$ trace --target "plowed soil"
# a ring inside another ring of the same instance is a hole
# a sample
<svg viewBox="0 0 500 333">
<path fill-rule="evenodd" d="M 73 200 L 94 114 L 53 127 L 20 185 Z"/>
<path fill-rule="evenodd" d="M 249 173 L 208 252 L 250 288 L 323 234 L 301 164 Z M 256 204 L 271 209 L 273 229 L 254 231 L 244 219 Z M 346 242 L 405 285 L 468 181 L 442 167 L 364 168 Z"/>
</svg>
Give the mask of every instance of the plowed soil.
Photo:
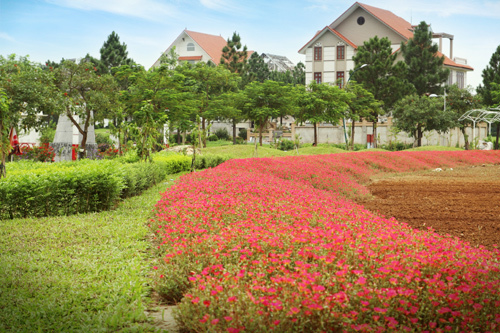
<svg viewBox="0 0 500 333">
<path fill-rule="evenodd" d="M 474 246 L 482 245 L 491 249 L 495 243 L 500 247 L 500 165 L 484 165 L 473 167 L 463 167 L 438 171 L 431 171 L 419 172 L 408 175 L 398 175 L 387 178 L 374 179 L 368 186 L 373 197 L 357 201 L 371 211 L 387 217 L 395 217 L 398 221 L 407 223 L 414 228 L 426 230 L 431 227 L 439 234 L 456 236 Z"/>
</svg>

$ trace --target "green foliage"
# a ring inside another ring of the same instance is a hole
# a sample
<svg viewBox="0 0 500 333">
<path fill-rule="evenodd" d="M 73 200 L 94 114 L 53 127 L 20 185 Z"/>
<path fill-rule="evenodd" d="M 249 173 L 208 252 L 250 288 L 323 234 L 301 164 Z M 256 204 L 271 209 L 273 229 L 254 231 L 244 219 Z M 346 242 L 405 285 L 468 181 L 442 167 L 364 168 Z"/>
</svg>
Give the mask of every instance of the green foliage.
<svg viewBox="0 0 500 333">
<path fill-rule="evenodd" d="M 228 132 L 226 128 L 218 128 L 214 133 L 220 141 L 221 140 L 230 140 L 231 138 L 231 137 Z"/>
<path fill-rule="evenodd" d="M 406 144 L 402 142 L 394 142 L 392 141 L 388 143 L 380 145 L 380 149 L 381 148 L 388 151 L 400 151 L 409 149 L 413 147 L 413 144 L 409 143 L 410 144 Z"/>
<path fill-rule="evenodd" d="M 40 143 L 44 144 L 48 144 L 53 142 L 55 136 L 56 128 L 55 123 L 51 122 L 48 126 L 43 127 L 40 131 L 41 135 L 40 136 Z"/>
<path fill-rule="evenodd" d="M 500 104 L 500 98 L 495 101 L 494 98 L 495 94 L 494 91 L 498 92 L 500 87 L 493 84 L 500 84 L 500 44 L 492 55 L 490 59 L 489 64 L 482 72 L 483 84 L 478 86 L 477 91 L 483 98 L 485 105 L 489 106 L 493 106 L 496 104 Z"/>
<path fill-rule="evenodd" d="M 29 160 L 41 162 L 52 162 L 55 156 L 55 153 L 52 147 L 50 147 L 47 143 L 40 146 L 29 147 L 22 149 L 22 155 L 18 158 L 25 160 Z"/>
<path fill-rule="evenodd" d="M 268 65 L 264 61 L 262 57 L 256 52 L 251 54 L 251 55 L 248 61 L 247 70 L 246 74 L 243 77 L 243 84 L 245 85 L 249 83 L 254 81 L 263 82 L 269 78 L 270 73 Z"/>
<path fill-rule="evenodd" d="M 241 39 L 238 33 L 234 32 L 232 38 L 228 38 L 227 43 L 222 50 L 222 55 L 220 60 L 220 64 L 228 69 L 233 73 L 240 73 L 240 76 L 244 74 L 246 70 L 247 56 L 247 49 L 246 44 L 242 49 Z"/>
<path fill-rule="evenodd" d="M 209 141 L 215 141 L 219 140 L 218 136 L 215 134 L 211 134 L 208 138 Z"/>
<path fill-rule="evenodd" d="M 245 128 L 240 128 L 238 133 L 238 137 L 244 140 L 245 142 L 247 139 L 247 129 Z"/>
<path fill-rule="evenodd" d="M 347 106 L 347 101 L 354 96 L 335 85 L 330 85 L 326 83 L 318 84 L 313 80 L 307 87 L 301 86 L 295 87 L 295 99 L 298 110 L 295 117 L 299 123 L 307 121 L 311 122 L 314 127 L 314 143 L 318 144 L 317 135 L 317 131 L 316 124 L 322 122 L 329 122 L 336 125 L 342 117 L 342 112 Z"/>
<path fill-rule="evenodd" d="M 83 214 L 67 217 L 55 217 L 2 220 L 0 231 L 2 238 L 0 245 L 0 303 L 2 307 L 0 314 L 0 331 L 5 332 L 157 332 L 147 321 L 144 310 L 148 309 L 148 301 L 151 267 L 156 264 L 150 257 L 147 223 L 155 204 L 160 198 L 160 192 L 171 186 L 178 175 L 174 175 L 172 179 L 147 191 L 142 195 L 125 200 L 114 210 L 99 213 Z"/>
<path fill-rule="evenodd" d="M 78 213 L 91 212 L 110 209 L 117 201 L 123 188 L 123 170 L 119 164 L 108 161 L 83 161 L 78 163 L 72 162 L 76 167 L 68 167 L 63 162 L 44 167 L 34 163 L 32 169 L 26 169 L 21 172 L 13 170 L 11 175 L 0 181 L 0 218 L 34 217 L 60 215 L 66 215 Z"/>
<path fill-rule="evenodd" d="M 133 65 L 134 61 L 128 57 L 127 47 L 125 43 L 120 44 L 120 39 L 118 35 L 113 31 L 108 37 L 108 38 L 104 43 L 100 50 L 100 60 L 98 66 L 98 70 L 100 74 L 112 73 L 112 68 L 124 65 Z"/>
<path fill-rule="evenodd" d="M 421 140 L 424 132 L 434 130 L 441 133 L 445 132 L 455 125 L 455 118 L 453 112 L 447 110 L 446 113 L 443 109 L 442 103 L 439 99 L 416 95 L 411 95 L 404 98 L 395 105 L 393 112 L 394 124 L 397 128 L 406 132 L 417 140 L 417 146 L 421 146 Z"/>
<path fill-rule="evenodd" d="M 277 149 L 284 151 L 289 151 L 294 149 L 295 147 L 295 143 L 291 140 L 285 139 L 283 139 L 279 141 L 277 145 Z"/>
<path fill-rule="evenodd" d="M 401 50 L 407 67 L 406 76 L 408 80 L 414 87 L 417 95 L 432 94 L 440 94 L 442 91 L 442 84 L 445 83 L 449 75 L 449 70 L 442 67 L 444 60 L 444 56 L 437 57 L 438 45 L 432 43 L 432 33 L 429 29 L 428 24 L 423 21 L 414 29 L 413 36 L 405 43 L 401 43 Z"/>
<path fill-rule="evenodd" d="M 295 91 L 288 85 L 284 85 L 274 81 L 268 80 L 263 83 L 257 82 L 252 82 L 245 87 L 244 94 L 244 111 L 247 118 L 253 121 L 257 124 L 259 131 L 259 138 L 260 144 L 262 147 L 262 133 L 269 119 L 273 118 L 277 118 L 281 116 L 293 114 Z"/>
<path fill-rule="evenodd" d="M 112 145 L 113 143 L 108 133 L 96 133 L 95 136 L 95 140 L 97 144 L 105 144 Z"/>
<path fill-rule="evenodd" d="M 61 100 L 63 111 L 77 129 L 82 136 L 82 140 L 79 144 L 83 150 L 80 154 L 80 159 L 86 156 L 86 146 L 89 127 L 96 121 L 102 121 L 107 116 L 108 112 L 117 106 L 117 93 L 115 79 L 109 74 L 98 75 L 96 67 L 92 63 L 83 61 L 78 64 L 71 61 L 66 61 L 55 71 L 56 83 L 58 90 L 58 96 Z"/>
<path fill-rule="evenodd" d="M 397 53 L 393 53 L 390 40 L 386 37 L 380 39 L 376 36 L 366 41 L 358 49 L 353 59 L 358 70 L 350 72 L 352 79 L 362 84 L 364 88 L 373 94 L 374 98 L 382 102 L 382 106 L 386 111 L 391 109 L 394 103 L 410 92 L 412 88 L 405 79 L 405 66 L 404 62 L 396 62 Z M 376 121 L 382 110 L 373 110 L 370 121 Z M 365 68 L 360 67 L 366 64 Z"/>
</svg>

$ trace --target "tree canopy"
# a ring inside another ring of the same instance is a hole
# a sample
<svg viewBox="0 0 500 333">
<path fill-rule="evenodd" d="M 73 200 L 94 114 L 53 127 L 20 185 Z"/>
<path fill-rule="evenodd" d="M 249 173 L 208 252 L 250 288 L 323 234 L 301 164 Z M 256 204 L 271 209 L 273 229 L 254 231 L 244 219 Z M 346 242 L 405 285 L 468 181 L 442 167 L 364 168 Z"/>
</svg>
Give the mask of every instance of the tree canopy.
<svg viewBox="0 0 500 333">
<path fill-rule="evenodd" d="M 493 106 L 500 105 L 500 98 L 499 94 L 500 88 L 500 44 L 492 55 L 490 59 L 489 64 L 482 72 L 483 83 L 477 88 L 477 92 L 483 97 L 483 101 L 485 105 L 489 106 Z"/>
<path fill-rule="evenodd" d="M 438 46 L 432 43 L 432 34 L 427 23 L 423 21 L 414 29 L 413 36 L 407 42 L 401 44 L 401 50 L 407 67 L 406 74 L 407 80 L 414 86 L 415 91 L 418 95 L 431 94 L 442 94 L 442 84 L 445 83 L 449 75 L 449 70 L 443 67 L 444 59 L 444 55 L 438 56 Z"/>
</svg>

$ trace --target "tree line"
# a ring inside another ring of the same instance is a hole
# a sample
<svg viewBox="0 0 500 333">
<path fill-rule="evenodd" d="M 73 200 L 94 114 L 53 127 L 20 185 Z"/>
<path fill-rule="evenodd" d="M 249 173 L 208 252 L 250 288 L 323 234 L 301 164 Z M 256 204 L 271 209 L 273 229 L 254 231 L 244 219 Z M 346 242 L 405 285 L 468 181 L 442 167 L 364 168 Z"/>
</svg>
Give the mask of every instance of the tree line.
<svg viewBox="0 0 500 333">
<path fill-rule="evenodd" d="M 270 120 L 285 116 L 293 116 L 299 123 L 310 122 L 314 127 L 314 145 L 317 141 L 317 124 L 326 122 L 336 125 L 343 119 L 351 119 L 351 146 L 354 138 L 355 122 L 364 119 L 373 122 L 375 139 L 379 115 L 393 115 L 395 126 L 415 138 L 416 144 L 420 145 L 423 132 L 433 130 L 444 132 L 458 125 L 465 133 L 466 121 L 457 122 L 461 114 L 484 103 L 489 106 L 500 105 L 500 45 L 493 55 L 489 65 L 483 72 L 483 83 L 475 96 L 471 89 L 459 89 L 455 86 L 446 87 L 446 113 L 441 98 L 429 98 L 430 94 L 443 95 L 449 72 L 443 66 L 444 57 L 437 57 L 437 46 L 432 44 L 432 35 L 426 23 L 422 22 L 414 29 L 414 37 L 400 47 L 403 61 L 396 61 L 397 53 L 392 50 L 390 41 L 386 38 L 374 37 L 359 47 L 354 57 L 355 69 L 350 72 L 348 84 L 318 84 L 313 82 L 305 86 L 305 66 L 300 62 L 292 71 L 282 72 L 272 71 L 257 53 L 247 56 L 247 47 L 242 45 L 240 36 L 235 32 L 224 48 L 220 64 L 179 62 L 173 48 L 169 54 L 162 56 L 160 66 L 147 70 L 129 58 L 125 43 L 120 43 L 119 37 L 114 31 L 100 49 L 100 60 L 88 54 L 78 62 L 64 59 L 58 62 L 48 60 L 45 64 L 37 64 L 22 56 L 0 56 L 0 147 L 2 158 L 0 171 L 4 170 L 5 156 L 11 149 L 8 140 L 8 130 L 14 126 L 24 129 L 40 129 L 47 124 L 46 118 L 66 114 L 82 135 L 81 153 L 84 157 L 89 127 L 96 121 L 111 120 L 110 129 L 120 138 L 135 140 L 139 156 L 146 160 L 157 141 L 166 122 L 172 131 L 196 133 L 198 145 L 205 146 L 210 124 L 215 121 L 226 121 L 233 124 L 233 141 L 236 137 L 236 124 L 242 121 L 252 121 L 259 134 L 259 141 L 262 145 L 262 134 Z"/>
</svg>

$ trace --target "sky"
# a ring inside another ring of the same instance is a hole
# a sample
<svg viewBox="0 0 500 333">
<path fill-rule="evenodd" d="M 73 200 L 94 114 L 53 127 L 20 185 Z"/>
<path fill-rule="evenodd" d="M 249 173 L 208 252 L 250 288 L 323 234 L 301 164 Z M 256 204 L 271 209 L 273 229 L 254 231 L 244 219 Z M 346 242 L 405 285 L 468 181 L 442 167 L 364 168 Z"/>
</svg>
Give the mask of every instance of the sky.
<svg viewBox="0 0 500 333">
<path fill-rule="evenodd" d="M 5 56 L 13 53 L 24 56 L 29 55 L 32 61 L 44 63 L 48 60 L 56 61 L 83 57 L 88 53 L 96 58 L 100 57 L 99 50 L 113 30 L 118 34 L 121 42 L 127 44 L 128 56 L 148 69 L 181 33 L 184 29 L 216 35 L 220 35 L 226 39 L 236 31 L 250 50 L 287 56 L 294 64 L 305 60 L 305 56 L 298 53 L 299 49 L 309 41 L 317 31 L 330 24 L 353 4 L 354 0 L 259 0 L 246 1 L 230 0 L 0 0 L 0 55 Z M 454 34 L 454 56 L 467 59 L 467 64 L 475 69 L 467 75 L 467 84 L 475 89 L 482 81 L 481 73 L 500 44 L 500 0 L 364 0 L 360 2 L 390 11 L 415 25 L 423 21 L 431 25 L 432 31 Z M 443 40 L 443 53 L 449 55 L 449 40 Z"/>
</svg>

